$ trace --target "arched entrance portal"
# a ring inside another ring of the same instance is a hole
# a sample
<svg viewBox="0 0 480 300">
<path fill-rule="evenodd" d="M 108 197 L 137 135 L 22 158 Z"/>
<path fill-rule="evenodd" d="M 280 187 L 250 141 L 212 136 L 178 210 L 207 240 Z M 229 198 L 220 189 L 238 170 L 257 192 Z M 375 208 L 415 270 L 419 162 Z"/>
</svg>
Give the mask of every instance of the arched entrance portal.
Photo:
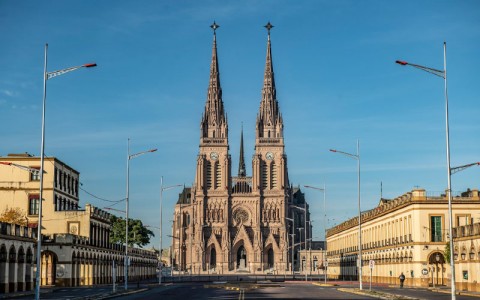
<svg viewBox="0 0 480 300">
<path fill-rule="evenodd" d="M 271 269 L 272 268 L 274 267 L 274 253 L 272 248 L 271 247 L 268 251 L 267 256 L 267 261 L 268 265 L 267 267 Z"/>
<path fill-rule="evenodd" d="M 430 269 L 431 274 L 430 279 L 430 286 L 432 286 L 445 285 L 444 281 L 444 277 L 445 267 L 444 269 L 445 259 L 443 253 L 439 252 L 433 252 L 429 257 L 428 261 Z"/>
<path fill-rule="evenodd" d="M 239 247 L 239 248 L 237 251 L 237 269 L 240 270 L 247 270 L 247 256 L 246 251 L 243 245 Z"/>
<path fill-rule="evenodd" d="M 50 251 L 44 251 L 42 254 L 42 285 L 53 286 L 55 285 L 56 279 L 56 268 L 58 259 L 56 254 Z"/>
<path fill-rule="evenodd" d="M 210 267 L 211 269 L 215 269 L 216 267 L 216 252 L 215 248 L 213 248 L 211 249 L 210 258 Z"/>
</svg>

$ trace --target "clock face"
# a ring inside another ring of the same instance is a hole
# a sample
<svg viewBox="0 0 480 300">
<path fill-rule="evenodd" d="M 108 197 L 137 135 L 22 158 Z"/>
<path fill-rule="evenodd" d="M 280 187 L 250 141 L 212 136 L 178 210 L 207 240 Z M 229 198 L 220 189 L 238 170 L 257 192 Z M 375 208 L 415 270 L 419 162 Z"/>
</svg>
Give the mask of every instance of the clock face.
<svg viewBox="0 0 480 300">
<path fill-rule="evenodd" d="M 212 160 L 217 160 L 218 158 L 218 154 L 215 152 L 211 152 L 210 157 Z"/>
<path fill-rule="evenodd" d="M 274 157 L 273 153 L 269 152 L 266 153 L 266 157 L 268 160 L 272 160 Z"/>
</svg>

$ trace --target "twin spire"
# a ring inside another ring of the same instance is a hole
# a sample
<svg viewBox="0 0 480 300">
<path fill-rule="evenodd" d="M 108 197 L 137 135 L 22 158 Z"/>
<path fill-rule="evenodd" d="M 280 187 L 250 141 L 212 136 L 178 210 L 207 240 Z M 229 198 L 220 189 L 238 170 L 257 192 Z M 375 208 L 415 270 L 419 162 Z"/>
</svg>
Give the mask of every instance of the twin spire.
<svg viewBox="0 0 480 300">
<path fill-rule="evenodd" d="M 201 138 L 220 138 L 228 140 L 228 129 L 226 113 L 225 114 L 222 96 L 222 91 L 220 81 L 218 62 L 217 56 L 216 33 L 216 29 L 220 27 L 215 22 L 210 26 L 214 30 L 212 53 L 212 58 L 210 70 L 210 76 L 206 104 L 201 123 Z"/>
<path fill-rule="evenodd" d="M 266 26 L 268 34 L 266 61 L 264 76 L 264 82 L 262 90 L 262 99 L 260 105 L 259 113 L 257 116 L 257 138 L 283 138 L 283 120 L 279 110 L 279 106 L 276 97 L 276 90 L 274 76 L 271 47 L 270 31 L 273 27 L 269 21 Z"/>
<path fill-rule="evenodd" d="M 265 27 L 268 33 L 266 61 L 260 108 L 257 117 L 256 131 L 257 143 L 267 142 L 265 138 L 283 138 L 283 122 L 276 96 L 276 92 L 272 60 L 270 32 L 274 26 L 269 22 Z M 220 26 L 214 22 L 211 26 L 213 33 L 213 39 L 212 58 L 210 70 L 210 76 L 206 103 L 201 123 L 201 140 L 210 138 L 221 139 L 228 143 L 228 130 L 227 119 L 223 104 L 217 55 L 216 31 Z M 242 126 L 239 168 L 238 173 L 239 177 L 246 176 L 245 164 L 243 155 L 243 124 Z"/>
</svg>

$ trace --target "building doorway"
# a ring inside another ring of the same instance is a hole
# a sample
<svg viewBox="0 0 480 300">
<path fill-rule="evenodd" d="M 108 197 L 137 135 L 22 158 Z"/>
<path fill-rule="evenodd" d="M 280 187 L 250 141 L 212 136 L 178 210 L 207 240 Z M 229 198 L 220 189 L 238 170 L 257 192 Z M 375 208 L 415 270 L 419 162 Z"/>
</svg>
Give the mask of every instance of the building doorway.
<svg viewBox="0 0 480 300">
<path fill-rule="evenodd" d="M 54 252 L 48 251 L 44 251 L 42 254 L 42 270 L 45 270 L 43 275 L 47 275 L 44 277 L 42 277 L 42 285 L 49 286 L 54 286 L 56 282 L 56 273 L 57 263 L 58 259 L 56 254 Z"/>
<path fill-rule="evenodd" d="M 216 267 L 216 252 L 215 248 L 213 248 L 211 249 L 210 258 L 210 269 L 215 269 Z"/>
<path fill-rule="evenodd" d="M 274 266 L 274 253 L 272 248 L 270 248 L 267 253 L 267 268 L 272 269 Z"/>
<path fill-rule="evenodd" d="M 445 259 L 443 253 L 439 252 L 434 252 L 429 256 L 428 261 L 430 269 L 431 276 L 430 277 L 430 281 L 429 285 L 434 286 L 445 285 L 444 281 L 444 277 L 445 267 L 444 269 Z"/>
<path fill-rule="evenodd" d="M 247 254 L 245 249 L 243 245 L 241 245 L 237 251 L 237 270 L 247 270 Z"/>
</svg>

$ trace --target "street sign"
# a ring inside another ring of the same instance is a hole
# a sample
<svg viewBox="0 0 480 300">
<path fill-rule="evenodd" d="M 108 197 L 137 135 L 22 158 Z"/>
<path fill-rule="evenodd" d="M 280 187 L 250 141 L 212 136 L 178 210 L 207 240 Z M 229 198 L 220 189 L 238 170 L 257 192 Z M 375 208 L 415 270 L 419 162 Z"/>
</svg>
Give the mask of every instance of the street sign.
<svg viewBox="0 0 480 300">
<path fill-rule="evenodd" d="M 370 260 L 369 263 L 370 270 L 371 269 L 373 269 L 375 265 L 375 261 L 374 260 Z"/>
<path fill-rule="evenodd" d="M 422 275 L 428 275 L 428 270 L 429 269 L 426 268 L 422 269 Z"/>
</svg>

